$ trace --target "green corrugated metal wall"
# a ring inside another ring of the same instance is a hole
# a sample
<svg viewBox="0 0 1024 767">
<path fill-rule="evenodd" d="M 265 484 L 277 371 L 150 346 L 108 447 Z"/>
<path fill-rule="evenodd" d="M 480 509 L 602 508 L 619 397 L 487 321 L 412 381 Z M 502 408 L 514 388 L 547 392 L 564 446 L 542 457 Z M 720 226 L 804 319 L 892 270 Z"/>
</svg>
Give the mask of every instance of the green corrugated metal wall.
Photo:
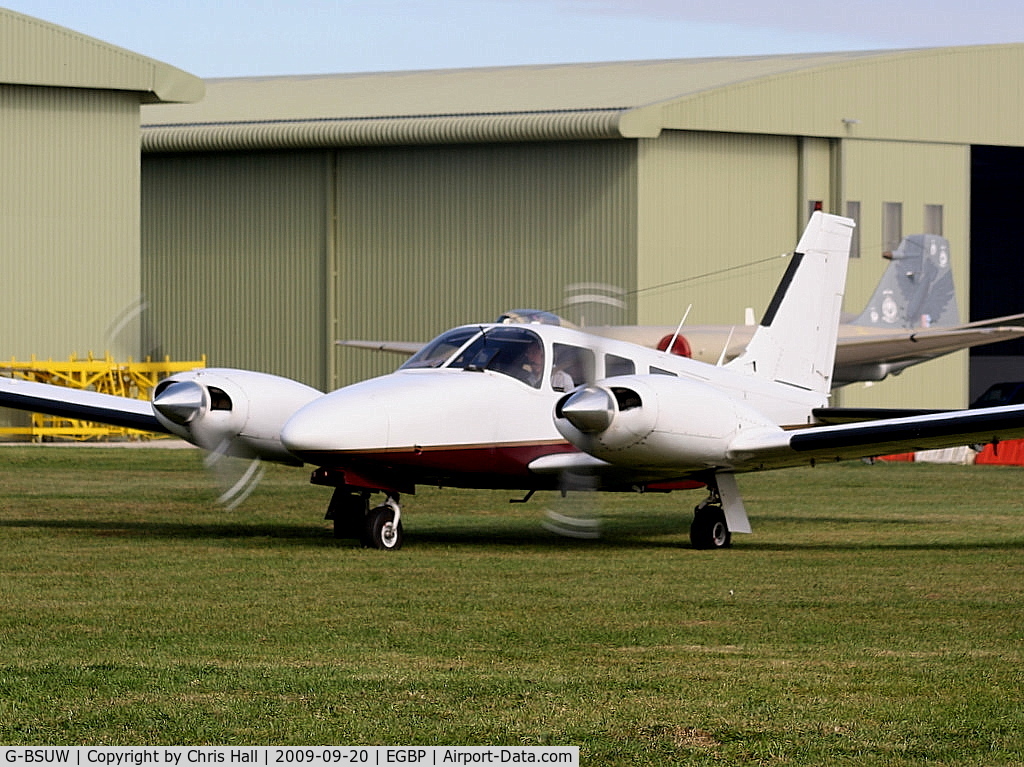
<svg viewBox="0 0 1024 767">
<path fill-rule="evenodd" d="M 628 291 L 635 285 L 636 190 L 631 142 L 577 142 L 255 154 L 158 155 L 145 157 L 143 221 L 144 285 L 160 350 L 178 359 L 207 354 L 212 365 L 248 367 L 297 378 L 325 388 L 394 369 L 399 357 L 333 347 L 335 338 L 426 340 L 455 323 L 490 321 L 506 309 L 528 307 L 564 312 L 565 286 L 581 282 L 610 283 Z"/>
<path fill-rule="evenodd" d="M 342 151 L 338 156 L 338 337 L 425 340 L 453 325 L 491 320 L 507 309 L 527 307 L 554 310 L 576 320 L 564 305 L 566 285 L 582 282 L 609 283 L 630 291 L 635 283 L 635 177 L 631 142 L 584 142 L 428 147 Z M 349 349 L 338 351 L 337 381 L 342 383 L 394 368 L 396 358 Z"/>
<path fill-rule="evenodd" d="M 565 286 L 580 282 L 612 284 L 628 292 L 629 308 L 610 321 L 675 324 L 691 303 L 690 324 L 741 323 L 745 306 L 761 315 L 786 264 L 778 256 L 792 250 L 814 199 L 842 214 L 846 199 L 861 202 L 861 257 L 851 264 L 846 310 L 859 311 L 887 264 L 879 257 L 882 202 L 894 200 L 904 203 L 904 235 L 924 230 L 924 205 L 943 205 L 945 230 L 953 245 L 962 316 L 967 317 L 967 148 L 954 146 L 678 131 L 666 131 L 659 139 L 356 149 L 331 151 L 146 156 L 144 178 L 144 282 L 164 351 L 177 358 L 209 354 L 211 364 L 249 367 L 285 375 L 327 388 L 390 371 L 401 359 L 392 355 L 333 347 L 334 339 L 424 340 L 457 323 L 491 320 L 507 308 L 554 309 L 576 321 L 577 309 L 566 306 Z M 843 404 L 955 407 L 966 403 L 966 354 L 910 371 L 877 387 L 847 387 L 840 396 Z"/>
<path fill-rule="evenodd" d="M 138 94 L 118 92 L 0 85 L 0 167 L 3 171 L 0 193 L 0 257 L 8 290 L 0 307 L 0 346 L 3 356 L 67 359 L 69 354 L 110 351 L 119 356 L 137 355 L 137 343 L 130 330 L 113 338 L 111 332 L 118 316 L 137 299 L 139 288 L 139 223 Z"/>
<path fill-rule="evenodd" d="M 206 353 L 210 365 L 250 368 L 292 377 L 323 387 L 325 380 L 326 337 L 324 271 L 328 236 L 330 152 L 279 153 L 146 156 L 143 178 L 143 286 L 150 309 L 151 344 L 175 359 L 194 359 Z"/>
<path fill-rule="evenodd" d="M 926 231 L 925 205 L 941 205 L 943 209 L 943 234 L 949 241 L 961 320 L 966 322 L 969 316 L 970 147 L 963 145 L 846 140 L 842 143 L 844 199 L 861 202 L 861 258 L 851 261 L 845 305 L 848 311 L 860 312 L 871 295 L 880 274 L 888 263 L 882 259 L 882 203 L 896 201 L 903 204 L 902 235 Z M 962 407 L 968 404 L 968 353 L 961 352 L 909 369 L 874 386 L 856 384 L 842 389 L 842 404 L 849 406 L 928 407 Z"/>
<path fill-rule="evenodd" d="M 798 170 L 797 139 L 780 137 L 670 131 L 653 140 L 640 140 L 639 200 L 640 238 L 638 261 L 639 323 L 675 325 L 692 303 L 688 324 L 742 323 L 744 306 L 754 306 L 758 316 L 767 305 L 785 263 L 771 257 L 792 250 L 798 230 L 795 192 Z"/>
<path fill-rule="evenodd" d="M 51 23 L 4 8 L 0 8 L 0 79 L 5 84 L 81 89 L 115 90 L 134 93 L 133 101 L 137 109 L 140 101 L 155 103 L 161 100 L 194 101 L 202 98 L 205 90 L 201 80 L 171 66 Z"/>
<path fill-rule="evenodd" d="M 203 82 L 179 70 L 46 22 L 0 8 L 0 234 L 0 261 L 7 290 L 0 306 L 0 357 L 66 360 L 71 355 L 110 353 L 118 359 L 140 356 L 137 304 L 140 290 L 139 229 L 140 183 L 140 102 L 202 97 Z M 0 422 L 24 425 L 28 415 L 4 410 Z"/>
<path fill-rule="evenodd" d="M 926 49 L 855 58 L 759 79 L 751 79 L 650 107 L 659 112 L 660 123 L 666 127 L 734 132 L 837 137 L 888 141 L 970 143 L 1020 145 L 1021 105 L 1018 95 L 1024 87 L 1024 46 L 1014 45 Z"/>
<path fill-rule="evenodd" d="M 860 312 L 889 262 L 881 259 L 882 203 L 896 201 L 903 205 L 903 235 L 926 231 L 924 212 L 927 204 L 943 207 L 943 233 L 951 242 L 961 318 L 967 321 L 969 284 L 969 147 L 958 145 L 822 139 L 745 134 L 666 131 L 657 139 L 640 141 L 638 184 L 638 318 L 641 323 L 674 325 L 692 303 L 688 325 L 742 323 L 744 307 L 752 307 L 759 318 L 769 300 L 785 264 L 770 257 L 791 251 L 816 199 L 827 209 L 844 215 L 846 200 L 860 202 L 861 257 L 851 261 L 845 305 L 847 312 Z M 836 401 L 850 406 L 961 407 L 967 405 L 967 353 L 959 353 L 904 372 L 876 386 L 853 385 L 842 390 Z"/>
</svg>

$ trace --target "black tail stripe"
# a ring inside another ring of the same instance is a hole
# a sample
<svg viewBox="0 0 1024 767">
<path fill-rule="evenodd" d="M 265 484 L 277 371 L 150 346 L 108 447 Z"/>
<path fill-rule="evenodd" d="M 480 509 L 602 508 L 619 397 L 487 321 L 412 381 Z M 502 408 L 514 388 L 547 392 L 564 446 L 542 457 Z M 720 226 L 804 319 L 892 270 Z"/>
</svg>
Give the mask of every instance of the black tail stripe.
<svg viewBox="0 0 1024 767">
<path fill-rule="evenodd" d="M 787 267 L 787 269 L 766 311 L 760 324 L 765 327 L 771 326 L 775 316 L 798 270 L 804 256 L 804 253 L 794 253 Z"/>
</svg>

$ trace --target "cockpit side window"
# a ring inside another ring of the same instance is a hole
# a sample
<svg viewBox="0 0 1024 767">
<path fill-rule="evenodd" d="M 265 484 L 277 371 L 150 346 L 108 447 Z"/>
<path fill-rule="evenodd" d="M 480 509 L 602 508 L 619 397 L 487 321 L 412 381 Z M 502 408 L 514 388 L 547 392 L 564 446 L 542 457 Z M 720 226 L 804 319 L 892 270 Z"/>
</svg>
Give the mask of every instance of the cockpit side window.
<svg viewBox="0 0 1024 767">
<path fill-rule="evenodd" d="M 488 370 L 508 375 L 535 388 L 540 388 L 545 373 L 545 358 L 543 345 L 540 338 L 532 331 L 514 327 L 503 327 L 489 330 L 458 354 L 447 367 L 473 371 Z"/>
<path fill-rule="evenodd" d="M 553 347 L 553 368 L 551 376 L 552 387 L 557 391 L 568 391 L 594 378 L 594 354 L 590 349 L 564 344 L 555 343 Z"/>
<path fill-rule="evenodd" d="M 436 338 L 403 364 L 399 369 L 437 368 L 442 366 L 455 352 L 474 336 L 481 332 L 476 328 L 459 328 L 447 332 Z"/>
</svg>

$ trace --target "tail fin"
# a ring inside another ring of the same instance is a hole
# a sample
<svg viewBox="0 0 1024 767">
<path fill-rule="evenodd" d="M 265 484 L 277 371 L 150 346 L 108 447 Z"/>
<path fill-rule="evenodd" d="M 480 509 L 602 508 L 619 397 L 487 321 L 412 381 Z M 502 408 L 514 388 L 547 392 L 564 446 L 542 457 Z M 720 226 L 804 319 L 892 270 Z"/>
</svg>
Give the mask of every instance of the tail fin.
<svg viewBox="0 0 1024 767">
<path fill-rule="evenodd" d="M 911 329 L 926 327 L 944 327 L 957 325 L 960 321 L 950 262 L 948 241 L 941 236 L 929 234 L 916 234 L 905 237 L 894 252 L 885 255 L 892 260 L 864 310 L 851 324 L 863 326 Z"/>
<path fill-rule="evenodd" d="M 816 211 L 812 216 L 771 302 L 745 351 L 726 365 L 737 371 L 825 394 L 830 391 L 840 315 L 854 222 L 849 219 Z"/>
</svg>

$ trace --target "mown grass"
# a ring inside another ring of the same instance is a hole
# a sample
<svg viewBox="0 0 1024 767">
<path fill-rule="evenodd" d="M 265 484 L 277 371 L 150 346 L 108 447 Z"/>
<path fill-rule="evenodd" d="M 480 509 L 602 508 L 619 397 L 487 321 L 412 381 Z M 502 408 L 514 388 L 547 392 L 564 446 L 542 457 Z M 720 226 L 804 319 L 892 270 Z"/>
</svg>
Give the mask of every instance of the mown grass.
<svg viewBox="0 0 1024 767">
<path fill-rule="evenodd" d="M 230 513 L 215 508 L 215 491 L 193 451 L 44 447 L 0 448 L 0 742 L 8 744 L 579 744 L 584 765 L 734 764 L 983 765 L 1024 764 L 1024 618 L 1024 519 L 1021 515 L 1022 472 L 1011 468 L 853 464 L 740 478 L 756 532 L 725 552 L 695 552 L 686 544 L 690 510 L 701 494 L 536 498 L 527 505 L 508 505 L 509 493 L 427 490 L 405 500 L 406 549 L 392 555 L 334 541 L 322 516 L 329 491 L 307 485 L 305 471 L 275 467 L 247 504 Z M 544 508 L 575 514 L 600 513 L 604 535 L 597 542 L 557 538 L 538 525 Z"/>
</svg>

